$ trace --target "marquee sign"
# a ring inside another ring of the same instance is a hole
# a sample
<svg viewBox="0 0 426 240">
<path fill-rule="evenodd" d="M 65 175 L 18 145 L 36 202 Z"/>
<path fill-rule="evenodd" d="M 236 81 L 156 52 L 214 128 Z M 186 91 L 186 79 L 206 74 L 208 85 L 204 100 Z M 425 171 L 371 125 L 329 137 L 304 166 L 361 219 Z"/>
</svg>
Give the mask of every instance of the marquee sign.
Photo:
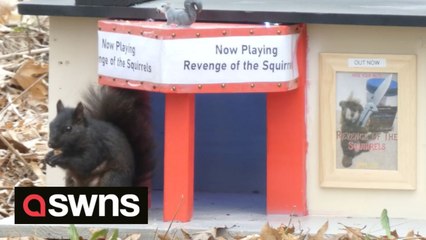
<svg viewBox="0 0 426 240">
<path fill-rule="evenodd" d="M 106 20 L 99 22 L 98 41 L 98 72 L 102 83 L 114 81 L 108 85 L 122 84 L 153 91 L 206 92 L 245 92 L 268 91 L 284 91 L 293 89 L 297 87 L 296 80 L 299 76 L 297 62 L 298 25 L 290 26 L 275 26 L 239 24 L 219 24 L 197 23 L 188 28 L 172 28 L 167 26 L 162 22 L 139 22 Z"/>
</svg>

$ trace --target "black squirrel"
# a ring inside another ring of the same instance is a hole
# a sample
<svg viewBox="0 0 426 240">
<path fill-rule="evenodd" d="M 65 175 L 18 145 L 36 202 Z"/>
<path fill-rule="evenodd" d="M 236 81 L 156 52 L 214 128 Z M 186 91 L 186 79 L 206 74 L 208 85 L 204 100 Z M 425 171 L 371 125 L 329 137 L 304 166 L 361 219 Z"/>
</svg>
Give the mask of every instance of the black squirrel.
<svg viewBox="0 0 426 240">
<path fill-rule="evenodd" d="M 153 154 L 154 145 L 151 130 L 149 98 L 147 93 L 140 91 L 107 87 L 102 87 L 97 89 L 91 87 L 86 94 L 84 104 L 79 102 L 75 108 L 65 107 L 60 99 L 57 103 L 57 115 L 50 124 L 49 140 L 48 144 L 53 150 L 47 153 L 45 160 L 48 165 L 62 167 L 66 171 L 65 186 L 140 186 L 149 178 L 154 167 Z"/>
<path fill-rule="evenodd" d="M 184 9 L 176 9 L 171 7 L 169 3 L 165 3 L 161 5 L 156 10 L 164 14 L 167 20 L 167 25 L 175 24 L 178 26 L 189 26 L 193 23 L 195 22 L 198 12 L 199 14 L 202 10 L 202 2 L 199 0 L 185 0 L 184 5 Z"/>
</svg>

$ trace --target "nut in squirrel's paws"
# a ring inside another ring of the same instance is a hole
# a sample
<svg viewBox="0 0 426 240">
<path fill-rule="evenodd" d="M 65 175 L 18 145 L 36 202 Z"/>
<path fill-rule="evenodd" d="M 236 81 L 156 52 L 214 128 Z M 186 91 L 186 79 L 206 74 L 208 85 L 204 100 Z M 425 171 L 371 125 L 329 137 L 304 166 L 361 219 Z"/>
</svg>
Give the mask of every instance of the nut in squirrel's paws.
<svg viewBox="0 0 426 240">
<path fill-rule="evenodd" d="M 60 162 L 61 156 L 59 156 L 63 153 L 61 149 L 54 149 L 51 151 L 49 151 L 45 158 L 46 163 L 50 166 L 53 167 L 55 167 L 57 164 L 59 160 Z"/>
<path fill-rule="evenodd" d="M 56 156 L 62 154 L 62 150 L 60 149 L 54 149 L 53 152 L 54 156 Z"/>
</svg>

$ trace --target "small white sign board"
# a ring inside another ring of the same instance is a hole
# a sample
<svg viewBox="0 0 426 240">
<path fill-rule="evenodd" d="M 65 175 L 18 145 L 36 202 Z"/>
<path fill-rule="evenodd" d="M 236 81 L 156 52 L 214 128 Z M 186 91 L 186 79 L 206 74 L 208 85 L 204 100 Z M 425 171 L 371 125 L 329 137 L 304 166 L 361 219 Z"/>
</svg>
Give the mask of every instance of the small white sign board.
<svg viewBox="0 0 426 240">
<path fill-rule="evenodd" d="M 98 31 L 98 74 L 110 77 L 163 84 L 202 84 L 229 83 L 284 82 L 293 80 L 298 77 L 298 70 L 296 52 L 298 34 L 265 36 L 234 36 L 207 38 L 175 39 L 164 40 L 135 35 Z"/>
<path fill-rule="evenodd" d="M 387 67 L 387 64 L 386 59 L 382 58 L 349 58 L 348 61 L 348 65 L 349 67 L 368 68 L 383 68 Z"/>
</svg>

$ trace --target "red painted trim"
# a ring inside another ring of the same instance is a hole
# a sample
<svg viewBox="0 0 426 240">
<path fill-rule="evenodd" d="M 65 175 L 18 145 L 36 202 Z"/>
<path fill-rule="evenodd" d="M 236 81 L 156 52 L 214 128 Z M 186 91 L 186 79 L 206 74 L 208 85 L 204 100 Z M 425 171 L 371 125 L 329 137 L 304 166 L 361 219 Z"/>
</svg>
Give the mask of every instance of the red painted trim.
<svg viewBox="0 0 426 240">
<path fill-rule="evenodd" d="M 306 182 L 306 151 L 307 147 L 306 134 L 305 110 L 306 102 L 306 47 L 307 41 L 306 28 L 304 28 L 300 37 L 298 47 L 298 57 L 299 75 L 298 88 L 294 91 L 286 93 L 268 93 L 267 96 L 267 200 L 267 213 L 294 214 L 303 215 L 307 215 Z"/>
<path fill-rule="evenodd" d="M 204 84 L 200 85 L 192 84 L 181 84 L 177 85 L 167 84 L 156 84 L 148 82 L 135 81 L 105 76 L 99 76 L 99 83 L 103 85 L 132 89 L 135 89 L 153 92 L 172 93 L 195 93 L 199 94 L 206 93 L 249 93 L 272 92 L 284 92 L 293 90 L 297 88 L 297 79 L 290 81 L 279 83 L 239 83 L 217 84 Z"/>
<path fill-rule="evenodd" d="M 302 24 L 288 25 L 272 25 L 267 27 L 261 24 L 239 24 L 217 23 L 195 23 L 187 28 L 167 27 L 164 22 L 150 22 L 136 21 L 114 20 L 100 20 L 98 23 L 98 29 L 101 31 L 112 32 L 142 36 L 150 38 L 166 40 L 209 37 L 210 38 L 216 37 L 237 36 L 254 36 L 277 35 L 285 35 L 299 33 L 302 28 Z"/>
<path fill-rule="evenodd" d="M 166 94 L 165 119 L 165 134 L 164 157 L 164 206 L 163 215 L 164 221 L 169 221 L 173 220 L 186 222 L 191 220 L 193 209 L 194 175 L 194 99 L 194 94 Z"/>
</svg>

